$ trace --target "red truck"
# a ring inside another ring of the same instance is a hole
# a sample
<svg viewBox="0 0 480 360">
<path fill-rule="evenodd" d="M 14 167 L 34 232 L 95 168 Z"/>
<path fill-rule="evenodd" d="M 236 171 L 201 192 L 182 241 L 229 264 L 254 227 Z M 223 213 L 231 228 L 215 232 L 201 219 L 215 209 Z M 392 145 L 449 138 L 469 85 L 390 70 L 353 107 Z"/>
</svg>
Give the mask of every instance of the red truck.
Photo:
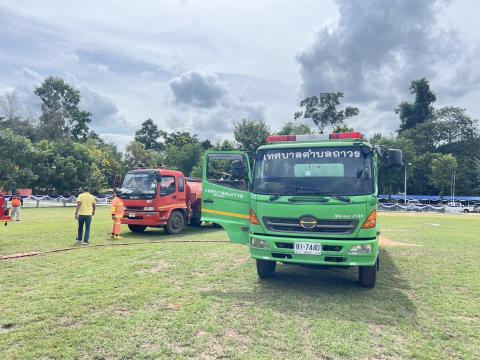
<svg viewBox="0 0 480 360">
<path fill-rule="evenodd" d="M 194 226 L 200 226 L 202 185 L 201 179 L 186 178 L 182 172 L 165 169 L 153 169 L 139 168 L 128 172 L 125 176 L 122 187 L 116 191 L 123 200 L 125 208 L 124 217 L 121 224 L 127 224 L 130 230 L 137 233 L 144 232 L 147 227 L 164 228 L 167 234 L 179 234 L 187 224 Z"/>
<path fill-rule="evenodd" d="M 2 193 L 0 191 L 0 222 L 4 222 L 5 226 L 6 226 L 9 221 L 11 221 L 10 213 L 10 209 L 7 206 L 7 202 Z"/>
</svg>

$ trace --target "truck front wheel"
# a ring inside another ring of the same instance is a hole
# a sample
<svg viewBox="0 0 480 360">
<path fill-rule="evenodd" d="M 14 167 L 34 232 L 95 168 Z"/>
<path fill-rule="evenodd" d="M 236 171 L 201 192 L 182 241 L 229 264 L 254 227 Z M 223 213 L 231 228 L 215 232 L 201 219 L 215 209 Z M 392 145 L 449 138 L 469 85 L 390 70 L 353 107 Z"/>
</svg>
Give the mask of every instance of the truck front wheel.
<svg viewBox="0 0 480 360">
<path fill-rule="evenodd" d="M 132 232 L 137 233 L 143 233 L 145 231 L 146 227 L 147 226 L 139 225 L 135 225 L 129 224 L 128 227 Z"/>
<path fill-rule="evenodd" d="M 173 235 L 180 233 L 183 229 L 185 225 L 185 218 L 183 214 L 179 211 L 173 211 L 170 216 L 165 227 L 166 234 Z"/>
<path fill-rule="evenodd" d="M 273 277 L 276 267 L 276 261 L 258 260 L 257 258 L 256 262 L 256 266 L 258 275 L 261 279 L 265 279 Z"/>
<path fill-rule="evenodd" d="M 377 262 L 375 265 L 371 266 L 360 266 L 359 269 L 359 281 L 361 286 L 367 288 L 372 288 L 375 286 L 377 274 L 378 267 L 379 267 Z M 378 258 L 377 261 L 378 263 Z"/>
</svg>

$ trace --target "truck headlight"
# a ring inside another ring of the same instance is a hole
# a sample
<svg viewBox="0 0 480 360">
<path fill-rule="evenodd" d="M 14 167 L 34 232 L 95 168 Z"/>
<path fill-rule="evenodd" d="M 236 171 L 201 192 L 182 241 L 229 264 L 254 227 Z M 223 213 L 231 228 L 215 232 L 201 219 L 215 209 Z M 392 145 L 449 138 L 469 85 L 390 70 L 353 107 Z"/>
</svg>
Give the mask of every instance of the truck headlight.
<svg viewBox="0 0 480 360">
<path fill-rule="evenodd" d="M 269 246 L 268 242 L 264 240 L 253 237 L 251 239 L 251 244 L 253 247 L 260 248 L 268 248 Z"/>
<path fill-rule="evenodd" d="M 349 251 L 349 254 L 354 255 L 366 255 L 371 253 L 373 249 L 373 248 L 372 244 L 363 244 L 361 245 L 356 245 L 352 247 Z"/>
<path fill-rule="evenodd" d="M 155 211 L 155 208 L 153 207 L 144 207 L 144 211 Z"/>
</svg>

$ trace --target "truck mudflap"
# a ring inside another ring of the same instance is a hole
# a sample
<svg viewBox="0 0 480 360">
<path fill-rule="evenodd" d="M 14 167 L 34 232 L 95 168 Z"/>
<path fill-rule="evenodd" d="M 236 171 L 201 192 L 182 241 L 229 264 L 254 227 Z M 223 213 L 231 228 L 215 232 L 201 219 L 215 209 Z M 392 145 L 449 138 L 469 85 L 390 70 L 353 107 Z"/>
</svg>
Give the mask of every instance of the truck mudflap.
<svg viewBox="0 0 480 360">
<path fill-rule="evenodd" d="M 250 253 L 253 258 L 261 260 L 279 261 L 286 263 L 317 265 L 344 266 L 371 266 L 375 264 L 378 256 L 378 239 L 374 238 L 365 240 L 351 239 L 344 239 L 340 240 L 278 237 L 252 234 L 250 234 Z M 351 251 L 357 249 L 370 246 L 367 244 L 371 244 L 371 249 L 370 254 L 352 254 Z"/>
</svg>

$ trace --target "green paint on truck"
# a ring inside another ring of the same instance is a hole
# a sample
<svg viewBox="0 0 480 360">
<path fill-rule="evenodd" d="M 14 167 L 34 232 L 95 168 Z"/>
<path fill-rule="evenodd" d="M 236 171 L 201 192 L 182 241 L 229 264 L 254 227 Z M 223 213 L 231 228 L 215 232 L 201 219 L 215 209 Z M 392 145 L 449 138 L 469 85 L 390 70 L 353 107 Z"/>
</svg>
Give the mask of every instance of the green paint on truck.
<svg viewBox="0 0 480 360">
<path fill-rule="evenodd" d="M 206 153 L 203 166 L 202 221 L 215 223 L 224 228 L 232 242 L 249 245 L 251 257 L 256 259 L 259 278 L 273 277 L 277 262 L 313 266 L 338 266 L 342 267 L 359 266 L 359 283 L 365 287 L 374 287 L 379 261 L 378 241 L 379 227 L 376 222 L 378 166 L 398 167 L 403 165 L 401 150 L 393 149 L 386 151 L 365 141 L 358 132 L 326 135 L 286 136 L 271 136 L 268 144 L 259 148 L 254 157 L 253 168 L 246 153 L 239 151 L 211 151 Z"/>
</svg>

